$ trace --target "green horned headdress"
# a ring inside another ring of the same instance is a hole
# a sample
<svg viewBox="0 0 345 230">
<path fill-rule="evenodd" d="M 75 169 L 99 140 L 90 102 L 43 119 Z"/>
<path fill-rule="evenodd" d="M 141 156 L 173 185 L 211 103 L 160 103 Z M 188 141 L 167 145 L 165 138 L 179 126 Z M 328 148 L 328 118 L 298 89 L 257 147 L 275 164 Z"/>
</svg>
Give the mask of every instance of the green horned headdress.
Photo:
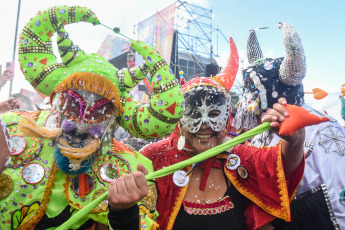
<svg viewBox="0 0 345 230">
<path fill-rule="evenodd" d="M 100 95 L 112 101 L 116 109 L 116 118 L 120 125 L 134 135 L 141 138 L 156 138 L 164 136 L 173 130 L 184 110 L 184 99 L 177 80 L 166 62 L 155 49 L 143 42 L 131 40 L 130 45 L 145 59 L 145 63 L 138 67 L 118 70 L 104 58 L 96 54 L 87 54 L 72 42 L 64 28 L 64 25 L 82 21 L 97 25 L 101 24 L 94 13 L 89 9 L 77 6 L 56 6 L 40 12 L 27 23 L 20 36 L 19 60 L 21 69 L 29 83 L 39 92 L 52 98 L 56 93 L 72 89 L 86 90 Z M 128 92 L 145 77 L 149 72 L 152 79 L 153 94 L 148 104 L 140 104 L 132 99 Z M 53 51 L 51 38 L 57 31 L 57 44 L 62 63 L 58 63 Z"/>
</svg>

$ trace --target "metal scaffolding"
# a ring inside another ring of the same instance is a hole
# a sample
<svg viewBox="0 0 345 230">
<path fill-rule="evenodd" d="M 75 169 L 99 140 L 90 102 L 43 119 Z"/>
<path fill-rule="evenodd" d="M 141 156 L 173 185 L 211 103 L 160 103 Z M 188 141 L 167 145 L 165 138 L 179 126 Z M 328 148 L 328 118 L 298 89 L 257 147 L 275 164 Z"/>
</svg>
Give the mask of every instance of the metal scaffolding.
<svg viewBox="0 0 345 230">
<path fill-rule="evenodd" d="M 177 8 L 175 24 L 175 30 L 171 62 L 171 66 L 176 74 L 181 70 L 187 70 L 188 80 L 197 76 L 206 76 L 206 66 L 210 64 L 218 65 L 214 58 L 219 57 L 218 50 L 219 40 L 224 39 L 230 46 L 229 39 L 221 31 L 219 28 L 214 28 L 212 22 L 212 9 L 209 9 L 178 0 L 177 3 Z M 242 85 L 236 78 L 232 90 L 240 94 L 242 93 Z M 189 56 L 189 62 L 182 58 L 187 56 Z M 193 71 L 188 71 L 190 69 Z"/>
</svg>

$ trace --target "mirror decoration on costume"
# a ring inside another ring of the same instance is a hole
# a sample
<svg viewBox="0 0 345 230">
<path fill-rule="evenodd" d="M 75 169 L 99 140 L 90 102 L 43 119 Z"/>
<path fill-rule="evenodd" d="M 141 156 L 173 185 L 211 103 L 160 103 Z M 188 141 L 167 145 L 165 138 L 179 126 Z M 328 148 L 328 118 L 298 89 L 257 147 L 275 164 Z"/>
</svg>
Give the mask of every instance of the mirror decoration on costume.
<svg viewBox="0 0 345 230">
<path fill-rule="evenodd" d="M 20 134 L 22 138 L 14 137 L 16 155 L 12 155 L 6 173 L 11 175 L 11 183 L 7 176 L 3 176 L 10 193 L 0 194 L 1 205 L 0 228 L 9 223 L 13 228 L 33 228 L 43 217 L 48 209 L 56 202 L 69 205 L 71 210 L 79 210 L 107 191 L 110 182 L 131 172 L 132 167 L 136 167 L 141 162 L 149 171 L 153 171 L 151 162 L 137 152 L 114 139 L 114 129 L 116 122 L 133 135 L 142 138 L 159 138 L 171 132 L 177 124 L 184 110 L 184 98 L 178 82 L 169 66 L 155 49 L 144 42 L 133 40 L 129 41 L 131 47 L 145 59 L 145 63 L 138 67 L 119 70 L 98 54 L 87 54 L 72 41 L 64 27 L 69 24 L 80 22 L 87 22 L 97 26 L 101 23 L 93 12 L 87 8 L 76 6 L 56 6 L 37 13 L 25 26 L 19 38 L 19 60 L 21 69 L 27 80 L 38 92 L 50 98 L 51 111 L 22 112 L 18 111 L 1 114 L 12 136 Z M 143 104 L 135 101 L 128 92 L 149 74 L 152 79 L 152 96 L 150 102 Z M 96 216 L 101 223 L 108 225 L 106 218 L 97 217 L 108 211 L 108 204 L 104 201 L 93 209 L 90 219 Z M 58 63 L 53 51 L 51 37 L 57 32 L 57 46 L 62 62 Z M 154 209 L 157 192 L 150 192 L 145 205 Z M 66 207 L 57 205 L 53 215 L 58 216 Z M 30 216 L 18 215 L 26 212 L 28 207 L 32 212 Z M 80 222 L 75 226 L 79 227 L 84 223 Z M 149 218 L 143 217 L 143 222 Z"/>
<path fill-rule="evenodd" d="M 22 173 L 23 179 L 26 183 L 31 184 L 36 184 L 40 182 L 41 182 L 45 175 L 45 171 L 44 167 L 40 164 L 36 163 L 31 163 L 25 166 L 24 167 Z"/>
<path fill-rule="evenodd" d="M 11 136 L 11 147 L 10 152 L 11 150 L 11 155 L 18 155 L 23 152 L 26 148 L 27 143 L 24 137 L 19 135 L 15 135 Z"/>
<path fill-rule="evenodd" d="M 81 180 L 85 178 L 78 176 L 74 177 L 73 181 L 72 182 L 72 188 L 75 193 L 75 197 L 80 196 L 84 197 L 84 196 L 89 194 L 92 190 L 94 186 L 93 181 L 93 180 L 89 175 L 85 175 L 86 177 L 85 179 L 86 183 L 84 183 L 84 189 L 83 193 L 85 193 L 81 195 L 81 190 L 80 192 L 81 187 L 79 185 L 81 184 Z"/>
<path fill-rule="evenodd" d="M 105 164 L 100 167 L 99 172 L 101 179 L 107 182 L 110 182 L 118 178 L 119 176 L 119 171 L 117 167 L 114 164 L 108 163 Z"/>
</svg>

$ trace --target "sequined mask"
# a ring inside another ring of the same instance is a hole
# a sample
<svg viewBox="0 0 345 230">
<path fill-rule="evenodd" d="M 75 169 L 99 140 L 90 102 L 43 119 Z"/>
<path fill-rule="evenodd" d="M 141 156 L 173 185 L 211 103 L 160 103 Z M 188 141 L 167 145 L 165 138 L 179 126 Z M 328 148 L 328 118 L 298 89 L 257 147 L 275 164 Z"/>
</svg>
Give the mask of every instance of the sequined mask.
<svg viewBox="0 0 345 230">
<path fill-rule="evenodd" d="M 59 168 L 69 174 L 78 174 L 87 170 L 91 165 L 94 159 L 95 152 L 100 149 L 102 152 L 106 152 L 110 146 L 112 129 L 115 122 L 115 108 L 112 102 L 97 94 L 84 90 L 68 90 L 58 93 L 53 102 L 52 113 L 44 126 L 51 128 L 62 128 L 62 135 L 57 139 L 57 144 L 54 151 L 54 155 Z"/>
<path fill-rule="evenodd" d="M 62 138 L 71 146 L 75 148 L 80 148 L 84 147 L 88 144 L 95 138 L 102 138 L 108 127 L 112 116 L 115 112 L 115 108 L 111 101 L 99 95 L 83 90 L 66 90 L 59 95 L 59 110 L 61 115 L 60 126 L 63 131 Z"/>
<path fill-rule="evenodd" d="M 203 123 L 204 123 L 211 127 L 216 132 L 220 131 L 227 123 L 228 118 L 231 105 L 230 100 L 231 102 L 230 96 L 226 96 L 226 101 L 220 105 L 215 105 L 213 104 L 209 105 L 207 96 L 201 100 L 202 105 L 198 106 L 186 106 L 186 111 L 182 116 L 180 121 L 181 121 L 182 126 L 186 126 L 190 133 L 197 133 Z"/>
</svg>

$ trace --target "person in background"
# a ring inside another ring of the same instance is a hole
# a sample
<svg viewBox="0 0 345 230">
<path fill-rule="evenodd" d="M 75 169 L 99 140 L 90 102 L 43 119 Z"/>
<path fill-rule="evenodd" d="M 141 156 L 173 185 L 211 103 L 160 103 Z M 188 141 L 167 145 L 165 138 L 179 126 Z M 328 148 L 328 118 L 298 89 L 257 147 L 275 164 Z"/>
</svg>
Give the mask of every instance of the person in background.
<svg viewBox="0 0 345 230">
<path fill-rule="evenodd" d="M 243 96 L 238 105 L 237 112 L 233 124 L 238 129 L 252 129 L 261 122 L 261 117 L 277 102 L 279 97 L 284 96 L 289 104 L 300 106 L 317 116 L 324 116 L 329 117 L 330 121 L 311 126 L 305 127 L 304 155 L 306 163 L 303 178 L 291 204 L 292 223 L 279 219 L 272 222 L 271 228 L 288 230 L 297 229 L 345 229 L 345 204 L 344 200 L 345 188 L 345 181 L 343 177 L 345 173 L 345 130 L 336 120 L 304 103 L 304 91 L 302 81 L 306 73 L 306 60 L 301 40 L 296 30 L 289 23 L 280 23 L 286 54 L 284 58 L 263 58 L 262 52 L 254 30 L 250 31 L 247 46 L 247 51 L 249 66 L 243 69 Z M 274 146 L 282 139 L 269 130 L 253 138 L 249 145 L 257 147 Z"/>
</svg>

